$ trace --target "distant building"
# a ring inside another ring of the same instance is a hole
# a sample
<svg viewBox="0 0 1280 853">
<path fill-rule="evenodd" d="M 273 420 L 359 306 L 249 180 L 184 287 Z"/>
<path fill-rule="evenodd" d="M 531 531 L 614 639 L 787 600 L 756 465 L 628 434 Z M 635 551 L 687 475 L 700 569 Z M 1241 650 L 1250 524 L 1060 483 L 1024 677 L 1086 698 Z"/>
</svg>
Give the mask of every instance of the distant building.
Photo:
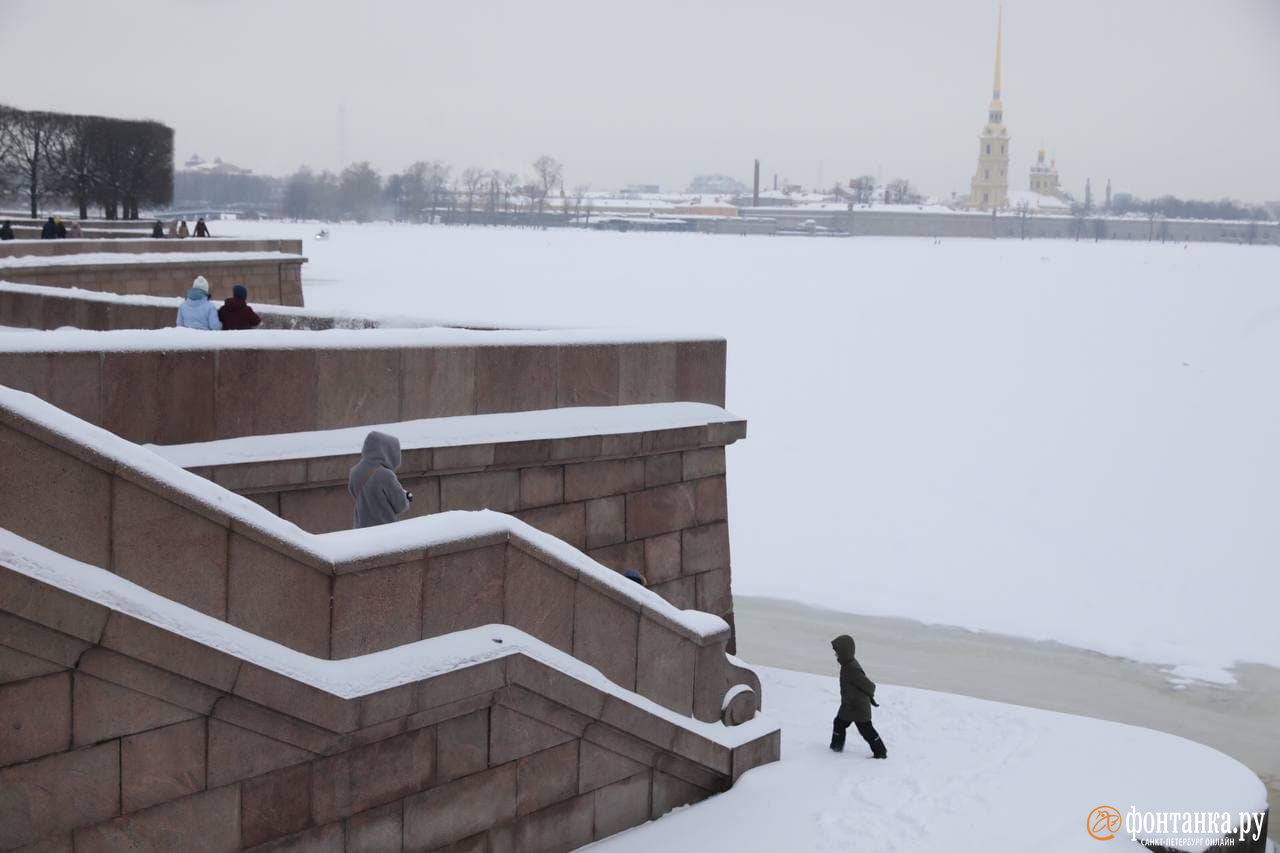
<svg viewBox="0 0 1280 853">
<path fill-rule="evenodd" d="M 184 164 L 183 170 L 190 172 L 196 172 L 208 174 L 231 175 L 252 175 L 252 170 L 239 167 L 223 161 L 219 158 L 215 158 L 212 162 L 203 160 L 198 154 L 193 154 Z"/>
<path fill-rule="evenodd" d="M 621 192 L 624 196 L 628 196 L 652 194 L 660 194 L 660 187 L 656 184 L 632 184 L 623 188 Z"/>
<path fill-rule="evenodd" d="M 1002 6 L 998 15 L 998 24 L 992 99 L 989 108 L 988 121 L 979 136 L 979 152 L 977 169 L 971 181 L 969 207 L 981 209 L 1003 208 L 1008 206 L 1008 173 L 1010 137 L 1003 123 L 1003 112 L 1001 93 Z"/>
<path fill-rule="evenodd" d="M 1058 172 L 1056 168 L 1056 160 L 1051 159 L 1047 165 L 1045 159 L 1045 151 L 1042 147 L 1038 152 L 1037 161 L 1030 169 L 1030 190 L 1038 194 L 1048 196 L 1059 197 L 1061 193 Z"/>
<path fill-rule="evenodd" d="M 726 194 L 734 194 L 746 192 L 748 187 L 735 179 L 726 175 L 715 174 L 711 175 L 701 175 L 694 178 L 691 182 L 687 191 L 691 193 Z"/>
</svg>

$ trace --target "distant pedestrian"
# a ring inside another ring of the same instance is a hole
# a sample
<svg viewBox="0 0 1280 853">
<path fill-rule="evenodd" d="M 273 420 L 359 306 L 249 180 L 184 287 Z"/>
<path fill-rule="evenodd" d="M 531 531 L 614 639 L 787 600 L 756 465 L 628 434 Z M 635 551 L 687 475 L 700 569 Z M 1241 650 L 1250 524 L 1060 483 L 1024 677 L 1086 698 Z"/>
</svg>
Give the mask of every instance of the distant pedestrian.
<svg viewBox="0 0 1280 853">
<path fill-rule="evenodd" d="M 68 236 L 73 239 L 83 239 L 83 231 L 81 223 L 78 221 L 73 221 L 68 230 Z"/>
<path fill-rule="evenodd" d="M 56 235 L 57 239 L 65 239 L 68 235 L 67 227 L 62 221 L 60 216 L 55 217 Z"/>
<path fill-rule="evenodd" d="M 156 220 L 151 233 L 151 237 L 154 239 L 161 239 L 165 238 L 165 234 L 163 226 L 160 220 Z"/>
<path fill-rule="evenodd" d="M 41 232 L 41 239 L 57 239 L 57 225 L 52 216 L 47 219 L 47 220 L 42 227 Z"/>
<path fill-rule="evenodd" d="M 0 227 L 0 240 L 13 240 L 15 237 L 11 224 L 11 222 L 6 220 Z"/>
<path fill-rule="evenodd" d="M 364 440 L 360 461 L 350 471 L 348 489 L 355 502 L 353 525 L 357 529 L 394 522 L 408 509 L 413 499 L 413 494 L 404 489 L 395 473 L 401 461 L 400 442 L 395 436 L 372 430 Z"/>
<path fill-rule="evenodd" d="M 170 222 L 168 230 L 168 238 L 173 239 L 178 238 L 179 234 L 178 235 L 177 220 Z"/>
<path fill-rule="evenodd" d="M 185 220 L 181 220 L 178 227 L 177 236 L 180 238 L 186 238 L 190 236 L 189 228 Z"/>
<path fill-rule="evenodd" d="M 870 747 L 874 758 L 883 759 L 887 757 L 887 748 L 872 724 L 871 707 L 879 707 L 874 697 L 876 685 L 866 675 L 855 656 L 855 642 L 850 635 L 841 635 L 830 643 L 841 666 L 839 677 L 841 703 L 833 724 L 833 730 L 830 748 L 834 751 L 843 751 L 847 729 L 852 723 Z"/>
<path fill-rule="evenodd" d="M 203 276 L 196 276 L 186 299 L 178 308 L 176 326 L 200 330 L 221 330 L 222 326 L 217 308 L 209 299 L 209 284 Z"/>
<path fill-rule="evenodd" d="M 218 310 L 218 316 L 224 330 L 243 330 L 255 328 L 261 323 L 261 319 L 247 302 L 247 288 L 242 285 L 234 285 L 233 290 L 233 296 L 225 300 L 223 305 Z"/>
<path fill-rule="evenodd" d="M 210 232 L 202 216 L 197 221 L 195 228 L 194 235 L 196 237 L 203 237 L 205 238 L 210 237 Z"/>
</svg>

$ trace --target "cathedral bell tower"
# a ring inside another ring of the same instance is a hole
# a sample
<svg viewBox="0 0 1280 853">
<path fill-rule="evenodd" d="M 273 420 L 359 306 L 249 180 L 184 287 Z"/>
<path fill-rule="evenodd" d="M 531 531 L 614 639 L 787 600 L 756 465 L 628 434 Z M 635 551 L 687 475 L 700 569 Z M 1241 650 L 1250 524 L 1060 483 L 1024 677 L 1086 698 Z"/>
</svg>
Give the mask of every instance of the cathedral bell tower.
<svg viewBox="0 0 1280 853">
<path fill-rule="evenodd" d="M 1002 4 L 998 14 L 998 23 L 992 100 L 989 107 L 988 121 L 979 136 L 979 151 L 977 171 L 972 179 L 969 207 L 985 210 L 1008 207 L 1008 149 L 1010 138 L 1003 122 L 1003 109 L 1001 94 Z"/>
</svg>

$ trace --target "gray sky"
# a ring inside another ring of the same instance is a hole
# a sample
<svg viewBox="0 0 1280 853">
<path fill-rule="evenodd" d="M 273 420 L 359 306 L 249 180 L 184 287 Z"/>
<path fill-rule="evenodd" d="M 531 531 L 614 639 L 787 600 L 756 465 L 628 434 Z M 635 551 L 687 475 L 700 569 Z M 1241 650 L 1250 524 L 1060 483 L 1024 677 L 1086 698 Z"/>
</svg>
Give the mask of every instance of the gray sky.
<svg viewBox="0 0 1280 853">
<path fill-rule="evenodd" d="M 176 128 L 179 162 L 195 152 L 269 173 L 338 166 L 337 105 L 345 103 L 347 161 L 367 159 L 385 173 L 422 158 L 526 172 L 537 155 L 548 152 L 566 164 L 566 184 L 611 188 L 636 181 L 680 189 L 698 172 L 725 172 L 749 183 L 752 157 L 760 157 L 766 181 L 774 174 L 808 186 L 867 173 L 908 177 L 926 193 L 967 192 L 990 94 L 997 0 L 818 0 L 781 3 L 758 0 L 477 0 L 442 2 L 296 0 L 55 0 L 6 0 L 0 8 L 0 69 L 4 100 L 16 106 L 158 119 Z M 1280 0 L 1006 0 L 1003 103 L 1012 141 L 1012 187 L 1027 188 L 1027 169 L 1042 143 L 1057 158 L 1065 188 L 1080 196 L 1087 175 L 1099 194 L 1109 176 L 1116 191 L 1262 201 L 1280 197 Z"/>
</svg>

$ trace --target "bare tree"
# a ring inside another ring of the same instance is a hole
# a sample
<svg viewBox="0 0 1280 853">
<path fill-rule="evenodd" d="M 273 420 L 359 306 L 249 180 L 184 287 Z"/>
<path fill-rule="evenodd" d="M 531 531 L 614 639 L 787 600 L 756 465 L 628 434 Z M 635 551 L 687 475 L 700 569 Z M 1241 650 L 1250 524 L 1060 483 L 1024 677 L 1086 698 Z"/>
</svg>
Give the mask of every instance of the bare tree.
<svg viewBox="0 0 1280 853">
<path fill-rule="evenodd" d="M 919 202 L 920 197 L 908 180 L 899 178 L 892 181 L 886 188 L 886 203 L 907 204 Z"/>
<path fill-rule="evenodd" d="M 461 193 L 464 200 L 464 210 L 467 224 L 471 223 L 473 209 L 484 185 L 490 178 L 485 171 L 477 167 L 469 167 L 462 172 L 460 180 Z"/>
<path fill-rule="evenodd" d="M 1107 237 L 1108 233 L 1107 221 L 1104 217 L 1094 217 L 1091 221 L 1091 234 L 1096 242 Z"/>
<path fill-rule="evenodd" d="M 574 211 L 574 218 L 576 219 L 582 215 L 584 200 L 589 189 L 588 185 L 582 184 L 575 187 L 573 193 L 574 203 L 573 207 Z M 589 214 L 587 223 L 589 225 Z"/>
<path fill-rule="evenodd" d="M 49 151 L 53 136 L 61 132 L 66 116 L 46 112 L 13 110 L 4 124 L 5 138 L 4 148 L 11 167 L 20 181 L 20 187 L 29 202 L 30 215 L 34 219 L 38 217 L 40 203 L 53 189 L 49 176 Z"/>
<path fill-rule="evenodd" d="M 860 204 L 869 204 L 872 200 L 874 194 L 876 183 L 876 179 L 870 175 L 864 175 L 849 181 L 849 188 L 854 202 Z"/>
<path fill-rule="evenodd" d="M 1149 224 L 1148 242 L 1153 241 L 1155 236 L 1155 222 L 1161 211 L 1161 205 L 1157 200 L 1151 199 L 1144 204 L 1143 209 Z"/>
<path fill-rule="evenodd" d="M 536 212 L 540 220 L 543 213 L 546 200 L 550 192 L 562 182 L 563 165 L 549 155 L 543 155 L 534 162 L 535 179 L 531 186 L 534 201 L 536 201 Z"/>
<path fill-rule="evenodd" d="M 99 181 L 95 149 L 102 144 L 105 119 L 89 116 L 70 116 L 63 131 L 50 139 L 49 158 L 56 191 L 70 199 L 77 205 L 80 219 L 87 218 L 89 205 L 95 200 Z"/>
<path fill-rule="evenodd" d="M 1026 239 L 1027 235 L 1028 222 L 1030 215 L 1030 203 L 1024 200 L 1018 203 L 1015 209 L 1015 214 L 1018 221 L 1020 235 L 1020 239 Z"/>
</svg>

